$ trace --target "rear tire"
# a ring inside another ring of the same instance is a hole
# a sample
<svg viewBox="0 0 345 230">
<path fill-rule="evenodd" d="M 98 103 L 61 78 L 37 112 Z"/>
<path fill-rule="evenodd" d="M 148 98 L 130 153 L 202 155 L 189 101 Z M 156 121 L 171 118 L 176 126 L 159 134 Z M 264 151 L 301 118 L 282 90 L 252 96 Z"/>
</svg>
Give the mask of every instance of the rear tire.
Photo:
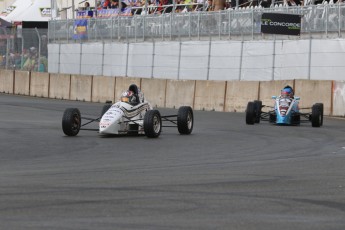
<svg viewBox="0 0 345 230">
<path fill-rule="evenodd" d="M 323 124 L 323 119 L 324 111 L 324 107 L 323 103 L 316 103 L 316 105 L 318 105 L 321 111 L 321 121 L 320 126 L 324 125 Z"/>
<path fill-rule="evenodd" d="M 150 138 L 156 138 L 160 135 L 162 126 L 162 122 L 160 114 L 158 110 L 151 110 L 147 111 L 144 117 L 144 131 L 146 136 Z"/>
<path fill-rule="evenodd" d="M 254 102 L 248 102 L 246 112 L 246 124 L 253 125 L 255 122 L 256 114 L 255 110 L 255 106 Z"/>
<path fill-rule="evenodd" d="M 319 105 L 321 104 L 314 104 L 312 107 L 312 112 L 311 117 L 312 127 L 319 127 L 321 126 L 323 121 L 321 120 L 323 120 L 322 111 L 322 106 Z"/>
<path fill-rule="evenodd" d="M 177 124 L 178 130 L 180 134 L 188 135 L 192 133 L 194 121 L 193 111 L 191 107 L 189 106 L 181 106 L 178 111 L 177 120 Z"/>
<path fill-rule="evenodd" d="M 75 108 L 67 108 L 64 112 L 62 120 L 62 127 L 64 134 L 66 134 L 68 136 L 76 136 L 79 132 L 81 125 L 81 117 L 79 109 Z"/>
<path fill-rule="evenodd" d="M 263 101 L 258 100 L 254 100 L 255 108 L 255 123 L 260 123 L 261 114 L 262 102 Z"/>
</svg>

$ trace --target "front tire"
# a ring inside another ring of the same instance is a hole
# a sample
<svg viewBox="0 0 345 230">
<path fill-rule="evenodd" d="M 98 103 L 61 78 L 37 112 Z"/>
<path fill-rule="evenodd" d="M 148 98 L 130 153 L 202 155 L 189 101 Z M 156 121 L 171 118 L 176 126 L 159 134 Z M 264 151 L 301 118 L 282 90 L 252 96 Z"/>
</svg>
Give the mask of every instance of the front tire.
<svg viewBox="0 0 345 230">
<path fill-rule="evenodd" d="M 261 113 L 262 105 L 262 101 L 258 100 L 256 100 L 254 101 L 255 107 L 255 123 L 260 123 Z"/>
<path fill-rule="evenodd" d="M 184 135 L 188 135 L 192 133 L 194 121 L 193 111 L 191 107 L 189 106 L 181 106 L 178 111 L 177 118 L 177 125 L 179 133 Z"/>
<path fill-rule="evenodd" d="M 81 117 L 79 109 L 75 108 L 67 108 L 64 112 L 62 120 L 62 127 L 64 134 L 66 134 L 68 136 L 76 136 L 79 132 L 81 125 Z"/>
<path fill-rule="evenodd" d="M 256 114 L 255 110 L 255 106 L 254 102 L 248 102 L 246 112 L 246 124 L 253 125 L 255 122 Z"/>
<path fill-rule="evenodd" d="M 162 123 L 161 116 L 158 110 L 151 110 L 147 111 L 144 117 L 144 131 L 146 136 L 150 138 L 156 138 L 160 135 L 162 126 Z"/>
</svg>

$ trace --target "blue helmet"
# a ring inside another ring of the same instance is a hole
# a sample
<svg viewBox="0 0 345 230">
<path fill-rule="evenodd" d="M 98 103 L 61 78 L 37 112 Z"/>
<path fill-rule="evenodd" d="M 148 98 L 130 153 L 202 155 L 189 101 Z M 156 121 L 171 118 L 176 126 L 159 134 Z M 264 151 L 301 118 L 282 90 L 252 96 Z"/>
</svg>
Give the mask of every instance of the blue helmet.
<svg viewBox="0 0 345 230">
<path fill-rule="evenodd" d="M 283 88 L 281 92 L 281 96 L 284 97 L 293 97 L 293 89 L 289 86 L 287 86 Z"/>
</svg>

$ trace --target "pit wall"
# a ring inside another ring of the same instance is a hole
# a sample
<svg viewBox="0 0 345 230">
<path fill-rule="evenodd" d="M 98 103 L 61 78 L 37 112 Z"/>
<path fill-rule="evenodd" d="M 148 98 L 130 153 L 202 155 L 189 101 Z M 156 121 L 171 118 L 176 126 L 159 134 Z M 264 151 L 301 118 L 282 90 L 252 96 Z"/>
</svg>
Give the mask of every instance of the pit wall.
<svg viewBox="0 0 345 230">
<path fill-rule="evenodd" d="M 345 81 L 319 80 L 297 80 L 253 81 L 222 81 L 188 80 L 155 79 L 141 78 L 95 76 L 85 75 L 75 75 L 40 73 L 24 71 L 0 70 L 0 92 L 5 93 L 58 99 L 73 100 L 104 103 L 106 100 L 117 101 L 122 91 L 128 88 L 130 84 L 135 83 L 140 87 L 146 98 L 151 103 L 153 107 L 177 108 L 183 105 L 191 106 L 196 110 L 216 111 L 227 112 L 244 112 L 248 101 L 258 100 L 262 100 L 264 105 L 273 105 L 272 95 L 279 95 L 280 90 L 287 85 L 294 87 L 295 91 L 295 95 L 301 97 L 300 108 L 310 107 L 315 103 L 324 103 L 324 115 L 339 116 L 345 116 Z"/>
</svg>

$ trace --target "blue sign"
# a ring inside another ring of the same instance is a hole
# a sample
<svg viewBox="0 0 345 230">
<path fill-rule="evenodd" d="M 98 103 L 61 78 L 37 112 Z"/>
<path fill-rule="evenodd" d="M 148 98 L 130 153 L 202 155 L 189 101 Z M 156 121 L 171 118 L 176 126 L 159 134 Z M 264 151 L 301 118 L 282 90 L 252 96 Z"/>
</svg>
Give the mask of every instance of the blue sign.
<svg viewBox="0 0 345 230">
<path fill-rule="evenodd" d="M 78 19 L 80 20 L 75 20 L 74 25 L 74 30 L 73 39 L 87 39 L 87 28 L 88 20 L 86 19 Z"/>
</svg>

